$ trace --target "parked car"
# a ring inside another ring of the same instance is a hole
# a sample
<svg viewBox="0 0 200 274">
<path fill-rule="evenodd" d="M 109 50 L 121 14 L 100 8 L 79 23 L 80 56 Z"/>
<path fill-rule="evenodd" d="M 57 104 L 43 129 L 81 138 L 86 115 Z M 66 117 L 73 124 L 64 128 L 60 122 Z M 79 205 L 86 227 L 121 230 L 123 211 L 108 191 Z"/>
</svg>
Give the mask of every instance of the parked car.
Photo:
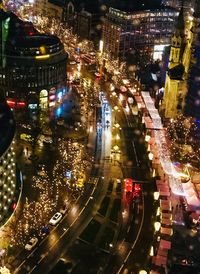
<svg viewBox="0 0 200 274">
<path fill-rule="evenodd" d="M 51 144 L 53 142 L 51 137 L 49 136 L 45 136 L 43 142 L 46 143 Z"/>
<path fill-rule="evenodd" d="M 50 230 L 49 227 L 44 225 L 41 230 L 41 236 L 44 237 L 49 234 Z"/>
<path fill-rule="evenodd" d="M 63 216 L 68 210 L 68 209 L 67 205 L 63 205 L 61 209 L 60 208 L 60 212 Z"/>
<path fill-rule="evenodd" d="M 56 120 L 57 125 L 64 125 L 64 119 L 62 118 L 57 118 L 57 122 Z"/>
<path fill-rule="evenodd" d="M 26 245 L 25 244 L 25 249 L 29 251 L 30 251 L 35 247 L 38 242 L 38 238 L 34 237 L 33 238 L 32 237 Z"/>
<path fill-rule="evenodd" d="M 71 65 L 75 65 L 76 63 L 76 61 L 74 60 L 72 60 L 68 63 Z"/>
<path fill-rule="evenodd" d="M 60 212 L 56 212 L 58 213 L 55 213 L 51 219 L 50 218 L 49 224 L 54 225 L 56 225 L 62 218 L 62 214 Z"/>
</svg>

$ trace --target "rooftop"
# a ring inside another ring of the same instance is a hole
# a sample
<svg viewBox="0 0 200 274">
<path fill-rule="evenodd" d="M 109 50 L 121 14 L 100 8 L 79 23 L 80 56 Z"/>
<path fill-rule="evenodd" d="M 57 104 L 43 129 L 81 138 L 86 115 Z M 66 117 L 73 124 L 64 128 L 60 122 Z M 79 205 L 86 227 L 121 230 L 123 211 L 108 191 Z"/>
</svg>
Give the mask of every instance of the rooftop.
<svg viewBox="0 0 200 274">
<path fill-rule="evenodd" d="M 6 49 L 9 51 L 5 53 L 14 52 L 15 52 L 16 48 L 36 48 L 43 47 L 47 46 L 47 47 L 59 44 L 61 47 L 61 43 L 59 39 L 55 36 L 47 34 L 40 33 L 36 30 L 31 22 L 25 22 L 19 19 L 15 14 L 8 12 L 6 12 L 1 9 L 0 10 L 0 18 L 3 18 L 4 24 L 4 28 L 7 29 L 7 44 Z"/>
</svg>

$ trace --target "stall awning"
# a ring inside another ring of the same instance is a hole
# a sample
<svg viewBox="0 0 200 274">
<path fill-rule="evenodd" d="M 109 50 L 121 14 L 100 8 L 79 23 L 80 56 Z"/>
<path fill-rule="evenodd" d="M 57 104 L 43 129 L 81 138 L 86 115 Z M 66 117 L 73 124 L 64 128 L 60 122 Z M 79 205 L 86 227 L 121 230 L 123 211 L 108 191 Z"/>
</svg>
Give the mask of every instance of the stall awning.
<svg viewBox="0 0 200 274">
<path fill-rule="evenodd" d="M 159 248 L 164 249 L 171 249 L 171 242 L 166 240 L 161 239 L 160 242 Z"/>
<path fill-rule="evenodd" d="M 162 256 L 158 255 L 156 256 L 152 259 L 153 264 L 157 265 L 158 266 L 165 266 L 167 263 L 167 257 Z"/>
<path fill-rule="evenodd" d="M 172 220 L 167 218 L 162 218 L 161 223 L 162 224 L 171 226 L 169 225 L 172 225 Z"/>
<path fill-rule="evenodd" d="M 173 230 L 171 228 L 167 228 L 161 227 L 161 231 L 160 229 L 161 234 L 164 234 L 170 236 L 173 234 Z"/>
</svg>

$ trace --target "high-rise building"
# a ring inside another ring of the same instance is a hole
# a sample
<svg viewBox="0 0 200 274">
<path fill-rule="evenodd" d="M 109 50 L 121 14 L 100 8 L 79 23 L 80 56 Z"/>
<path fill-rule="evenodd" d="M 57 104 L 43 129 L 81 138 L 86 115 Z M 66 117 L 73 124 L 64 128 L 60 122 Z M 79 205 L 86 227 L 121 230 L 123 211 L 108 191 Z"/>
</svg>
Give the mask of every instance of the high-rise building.
<svg viewBox="0 0 200 274">
<path fill-rule="evenodd" d="M 186 9 L 194 8 L 195 2 L 197 0 L 191 0 L 187 1 L 187 0 L 186 1 L 180 0 L 163 0 L 162 3 L 165 6 L 172 7 L 176 9 L 179 9 L 180 10 L 182 6 Z"/>
<path fill-rule="evenodd" d="M 71 0 L 35 0 L 33 7 L 36 13 L 37 14 L 45 16 L 49 16 L 51 18 L 55 18 L 63 22 L 69 22 L 74 21 L 75 12 L 76 12 L 78 8 L 80 3 L 79 1 Z"/>
<path fill-rule="evenodd" d="M 30 22 L 24 22 L 15 15 L 11 13 L 7 13 L 0 9 L 0 15 L 2 20 L 0 30 L 1 28 L 1 53 L 0 76 L 0 86 L 12 107 L 20 107 L 25 104 L 32 108 L 36 108 L 39 106 L 43 108 L 53 105 L 56 101 L 66 89 L 66 69 L 67 55 L 64 50 L 63 46 L 58 38 L 52 35 L 41 34 L 36 30 Z"/>
<path fill-rule="evenodd" d="M 76 34 L 82 39 L 87 39 L 92 41 L 95 45 L 99 45 L 100 37 L 101 39 L 102 24 L 101 19 L 102 13 L 100 10 L 98 5 L 93 0 L 93 4 L 83 6 L 76 14 L 76 18 L 77 18 L 76 22 L 76 26 L 77 26 L 75 30 Z"/>
<path fill-rule="evenodd" d="M 189 70 L 188 89 L 185 105 L 185 114 L 186 116 L 190 116 L 195 118 L 200 121 L 200 1 L 197 1 L 197 4 L 194 15 L 194 26 L 193 30 L 194 36 L 192 48 L 192 60 L 191 65 Z"/>
<path fill-rule="evenodd" d="M 170 44 L 170 41 L 174 25 L 175 20 L 178 16 L 178 12 L 171 8 L 162 8 L 153 10 L 131 11 L 125 11 L 113 8 L 110 8 L 103 26 L 103 35 L 102 35 L 104 51 L 108 53 L 116 58 L 124 59 L 128 50 L 136 48 L 141 50 L 141 54 L 147 54 L 153 56 L 154 54 L 154 59 L 161 59 L 161 55 L 165 46 Z"/>
<path fill-rule="evenodd" d="M 194 18 L 190 17 L 185 20 L 184 13 L 184 9 L 182 8 L 179 14 L 174 33 L 172 37 L 170 53 L 169 60 L 168 71 L 166 76 L 164 96 L 162 106 L 163 111 L 164 109 L 164 114 L 165 118 L 175 118 L 179 112 L 183 112 L 185 104 L 185 99 L 187 92 L 187 81 L 191 55 L 191 46 L 193 39 L 192 29 L 193 23 L 193 19 Z"/>
<path fill-rule="evenodd" d="M 12 212 L 12 206 L 15 201 L 16 181 L 16 168 L 15 161 L 14 142 L 15 128 L 15 124 L 12 113 L 8 106 L 5 104 L 4 100 L 0 99 L 0 224 L 3 224 L 5 220 L 9 217 Z"/>
</svg>

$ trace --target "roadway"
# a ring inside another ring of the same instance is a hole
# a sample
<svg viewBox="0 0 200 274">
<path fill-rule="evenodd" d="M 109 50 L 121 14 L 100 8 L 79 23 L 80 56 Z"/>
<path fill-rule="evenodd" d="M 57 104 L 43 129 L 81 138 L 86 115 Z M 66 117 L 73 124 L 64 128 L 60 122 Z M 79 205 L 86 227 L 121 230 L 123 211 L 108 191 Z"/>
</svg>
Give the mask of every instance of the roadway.
<svg viewBox="0 0 200 274">
<path fill-rule="evenodd" d="M 41 240 L 39 244 L 32 252 L 22 251 L 12 264 L 14 273 L 48 273 L 56 263 L 59 258 L 65 253 L 68 248 L 78 237 L 96 213 L 105 194 L 109 180 L 115 176 L 110 169 L 113 163 L 107 164 L 105 160 L 111 156 L 111 148 L 112 132 L 111 128 L 107 126 L 108 114 L 105 112 L 107 105 L 102 109 L 102 126 L 97 129 L 96 148 L 96 162 L 92 171 L 91 177 L 85 191 L 84 196 L 80 197 L 79 199 L 69 212 L 56 227 L 52 229 L 49 235 L 45 238 Z M 104 269 L 104 274 L 108 270 L 112 273 L 122 273 L 125 267 L 132 271 L 138 270 L 141 264 L 146 261 L 148 252 L 150 238 L 148 235 L 152 212 L 152 185 L 144 185 L 140 200 L 136 207 L 130 209 L 130 213 L 126 224 L 121 231 L 115 250 L 113 248 L 109 267 Z M 137 149 L 137 145 L 134 141 L 133 130 L 136 126 L 131 114 L 126 113 L 121 105 L 117 103 L 120 110 L 114 117 L 122 128 L 122 148 L 123 152 L 121 156 L 122 161 L 120 166 L 123 170 L 124 177 L 132 177 L 140 180 L 144 170 L 141 163 L 143 159 Z M 108 99 L 112 107 L 116 105 L 116 101 L 112 99 Z M 132 166 L 127 165 L 131 160 Z M 141 246 L 143 246 L 143 250 L 141 253 Z M 129 206 L 132 206 L 132 200 Z"/>
<path fill-rule="evenodd" d="M 153 236 L 153 229 L 152 218 L 154 209 L 153 204 L 153 198 L 154 184 L 150 181 L 148 164 L 144 160 L 144 156 L 145 152 L 144 145 L 141 140 L 142 134 L 138 128 L 138 122 L 129 109 L 123 107 L 117 97 L 110 96 L 109 90 L 106 94 L 113 109 L 116 105 L 119 111 L 115 112 L 115 118 L 120 125 L 123 137 L 122 147 L 125 142 L 124 153 L 127 156 L 123 159 L 122 168 L 124 177 L 130 177 L 136 180 L 147 182 L 142 185 L 142 190 L 139 201 L 136 202 L 128 197 L 123 198 L 123 206 L 127 215 L 124 216 L 125 225 L 123 226 L 119 235 L 118 242 L 107 265 L 102 273 L 109 273 L 118 274 L 123 273 L 126 268 L 131 273 L 137 273 L 146 266 L 148 265 L 148 263 L 150 248 Z M 131 161 L 131 165 L 126 165 Z M 105 89 L 108 90 L 107 86 Z"/>
<path fill-rule="evenodd" d="M 81 196 L 68 213 L 56 227 L 52 228 L 48 236 L 40 241 L 38 246 L 31 252 L 24 250 L 18 255 L 12 263 L 12 266 L 14 273 L 48 273 L 62 254 L 81 233 L 96 212 L 101 202 L 107 188 L 107 178 L 109 177 L 110 169 L 101 165 L 101 169 L 94 167 L 92 173 L 95 177 L 91 177 L 86 185 L 84 196 Z M 96 154 L 97 160 L 103 163 L 105 158 L 110 155 L 111 143 L 111 130 L 105 126 L 107 118 L 105 112 L 102 112 L 102 127 L 98 129 L 97 141 L 96 145 L 98 149 Z"/>
</svg>

